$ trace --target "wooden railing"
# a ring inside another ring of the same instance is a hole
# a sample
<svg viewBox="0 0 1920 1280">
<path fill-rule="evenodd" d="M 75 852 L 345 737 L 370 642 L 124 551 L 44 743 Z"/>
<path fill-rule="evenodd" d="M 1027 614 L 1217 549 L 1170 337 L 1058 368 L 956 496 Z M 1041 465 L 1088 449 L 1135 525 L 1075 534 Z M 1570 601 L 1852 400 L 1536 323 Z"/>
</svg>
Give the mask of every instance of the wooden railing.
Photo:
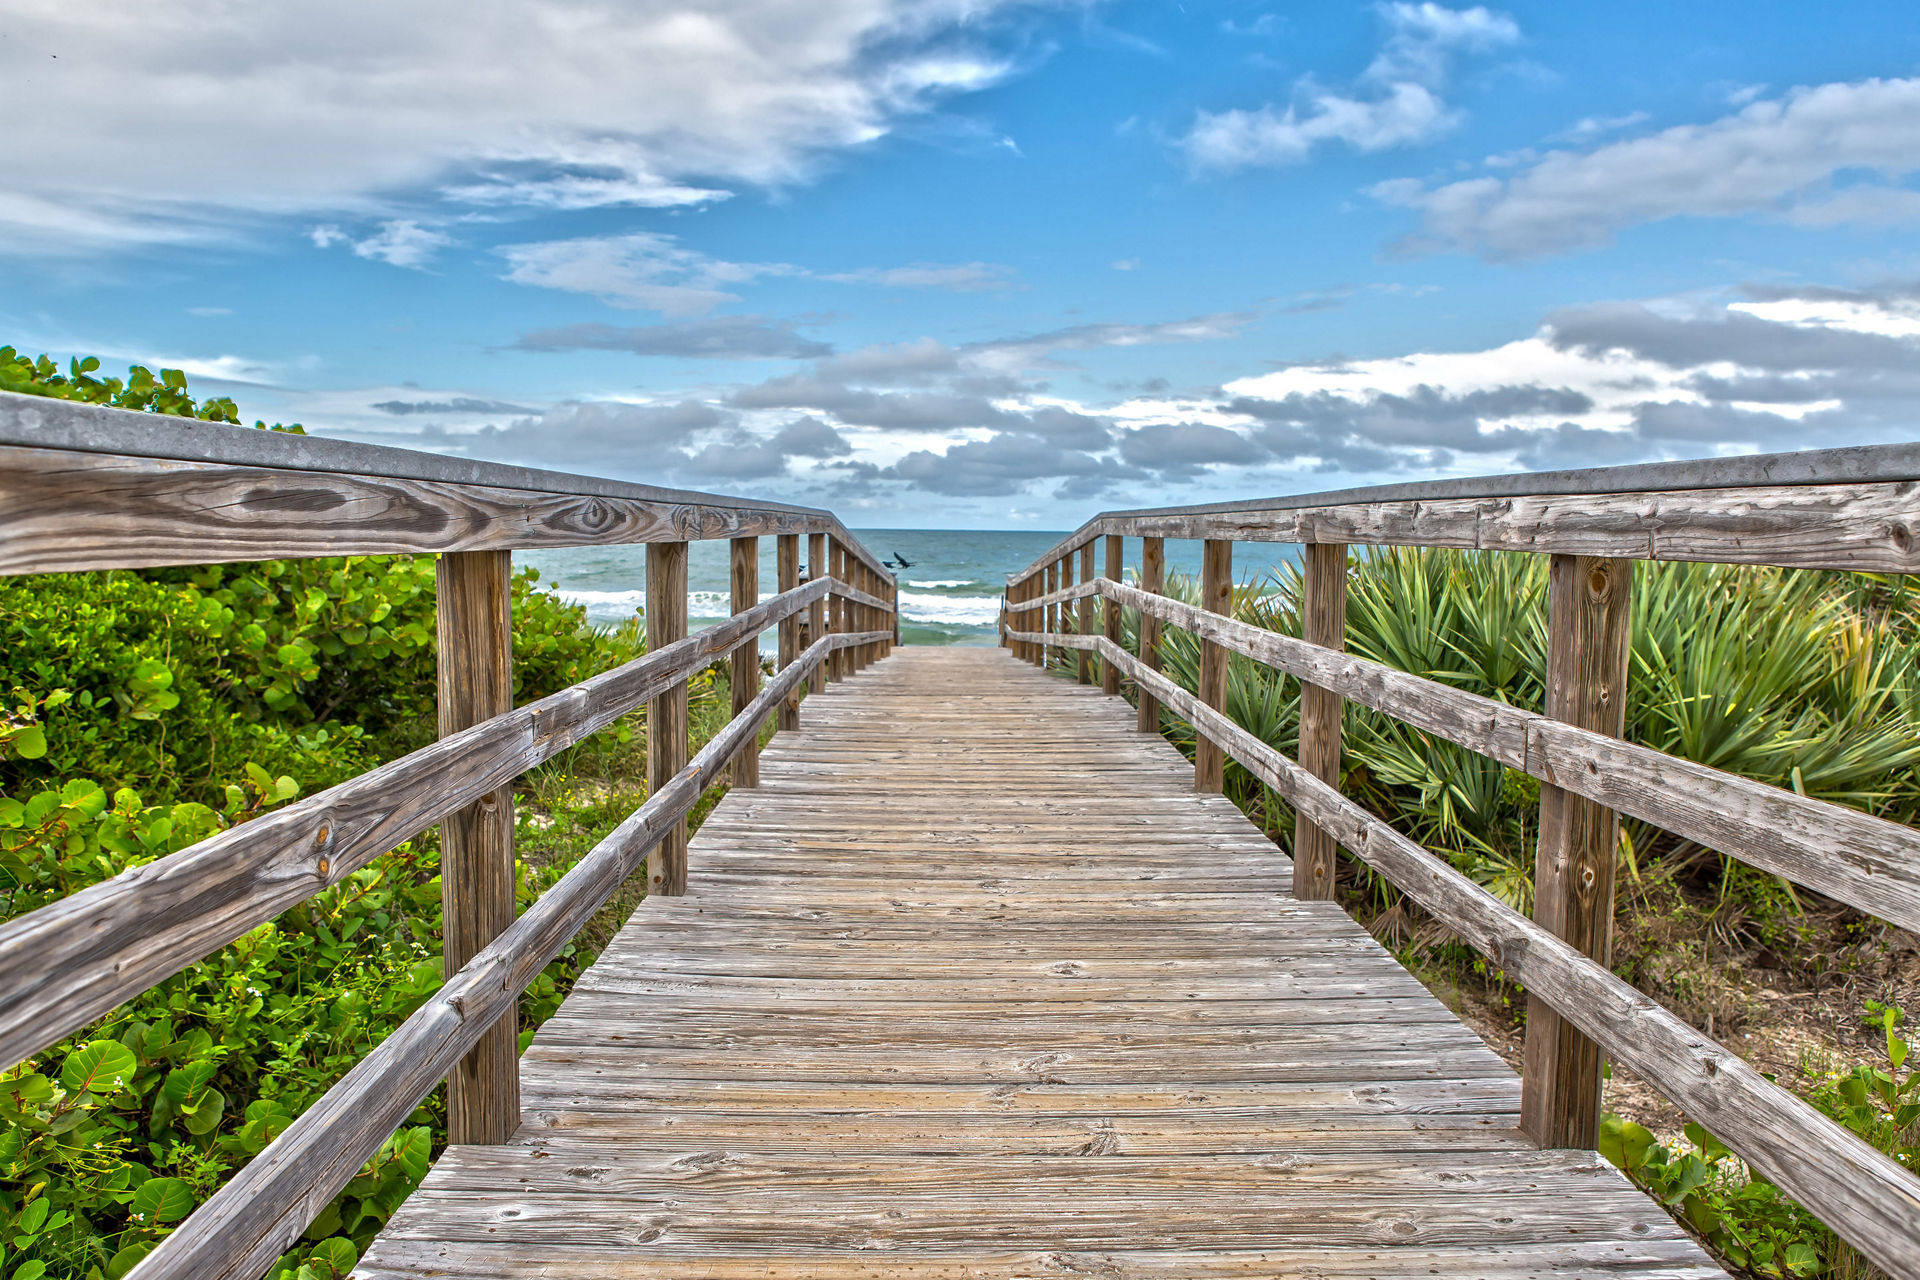
<svg viewBox="0 0 1920 1280">
<path fill-rule="evenodd" d="M 1608 969 L 1618 815 L 1624 813 L 1910 929 L 1920 929 L 1920 831 L 1622 741 L 1634 560 L 1680 560 L 1897 573 L 1920 573 L 1920 446 L 1904 445 L 1396 486 L 1250 503 L 1102 513 L 1008 580 L 1002 638 L 1021 658 L 1045 665 L 1050 649 L 1089 682 L 1091 657 L 1102 659 L 1104 691 L 1119 694 L 1123 675 L 1136 686 L 1140 731 L 1159 731 L 1162 705 L 1196 729 L 1195 788 L 1220 791 L 1227 755 L 1296 808 L 1293 892 L 1304 900 L 1333 897 L 1335 846 L 1348 850 L 1523 984 L 1529 994 L 1521 1124 L 1541 1146 L 1593 1148 L 1600 1118 L 1603 1057 L 1628 1066 L 1894 1277 L 1920 1278 L 1920 1180 L 1620 979 Z M 1343 653 L 1350 544 L 1526 551 L 1550 555 L 1545 713 L 1534 713 Z M 1340 793 L 1341 701 L 1357 702 L 1541 781 L 1533 918 L 1528 919 Z M 1304 543 L 1300 640 L 1230 618 L 1234 541 Z M 1260 662 L 1301 681 L 1300 761 L 1291 760 L 1222 715 L 1228 654 Z M 1164 538 L 1204 539 L 1199 608 L 1164 597 Z M 1160 672 L 1161 625 L 1189 630 L 1202 644 L 1198 689 L 1191 693 Z M 1137 584 L 1122 582 L 1125 537 L 1144 539 Z M 1137 653 L 1123 647 L 1123 608 L 1138 611 Z M 1105 539 L 1105 576 L 1094 577 L 1094 547 Z"/>
<path fill-rule="evenodd" d="M 0 926 L 0 1065 L 15 1065 L 436 824 L 441 823 L 445 985 L 140 1263 L 134 1277 L 255 1277 L 281 1255 L 444 1077 L 450 1142 L 503 1142 L 519 1124 L 516 1023 L 519 994 L 629 876 L 647 863 L 651 894 L 683 894 L 687 883 L 686 816 L 710 784 L 756 785 L 759 730 L 771 716 L 794 728 L 803 684 L 841 679 L 883 656 L 896 639 L 894 577 L 828 512 L 197 422 L 0 393 L 0 573 L 17 574 L 359 554 L 438 553 L 439 740 L 430 746 Z M 522 707 L 511 706 L 510 550 L 646 542 L 647 655 Z M 522 915 L 514 918 L 512 781 L 641 705 L 647 706 L 649 799 Z M 687 544 L 731 539 L 732 617 L 687 636 Z M 688 760 L 687 678 L 731 654 L 734 717 Z M 779 593 L 759 599 L 758 539 L 776 537 Z M 761 689 L 757 637 L 778 626 L 778 674 Z M 799 581 L 803 537 L 810 580 Z"/>
</svg>

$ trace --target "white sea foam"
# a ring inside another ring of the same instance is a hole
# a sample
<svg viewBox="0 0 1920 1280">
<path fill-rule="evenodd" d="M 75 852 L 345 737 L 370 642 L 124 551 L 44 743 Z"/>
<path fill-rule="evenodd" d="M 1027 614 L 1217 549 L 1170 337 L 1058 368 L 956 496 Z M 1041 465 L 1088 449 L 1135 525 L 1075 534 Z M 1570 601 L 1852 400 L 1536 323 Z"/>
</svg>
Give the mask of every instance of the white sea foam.
<svg viewBox="0 0 1920 1280">
<path fill-rule="evenodd" d="M 998 620 L 1000 605 L 1000 596 L 970 596 L 952 597 L 902 591 L 898 598 L 903 619 L 916 622 L 955 625 L 992 625 Z"/>
<path fill-rule="evenodd" d="M 973 585 L 975 580 L 969 579 L 961 580 L 908 580 L 905 585 L 918 588 L 929 589 L 952 588 Z"/>
<path fill-rule="evenodd" d="M 559 589 L 555 593 L 569 603 L 586 606 L 591 614 L 602 615 L 611 612 L 631 612 L 644 606 L 645 600 L 645 590 L 604 591 Z"/>
</svg>

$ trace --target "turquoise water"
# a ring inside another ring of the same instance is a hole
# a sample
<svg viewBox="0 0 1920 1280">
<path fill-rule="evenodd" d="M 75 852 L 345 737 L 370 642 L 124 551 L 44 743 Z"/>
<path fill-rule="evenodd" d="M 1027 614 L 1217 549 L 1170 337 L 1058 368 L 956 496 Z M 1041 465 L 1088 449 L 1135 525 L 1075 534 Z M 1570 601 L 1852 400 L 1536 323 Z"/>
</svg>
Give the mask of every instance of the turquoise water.
<svg viewBox="0 0 1920 1280">
<path fill-rule="evenodd" d="M 903 642 L 917 644 L 996 644 L 999 602 L 1007 574 L 1024 567 L 1066 535 L 1062 532 L 888 530 L 854 530 L 854 534 L 879 558 L 903 557 L 911 566 L 899 571 Z M 585 605 L 593 622 L 612 625 L 632 616 L 644 604 L 646 548 L 642 545 L 515 552 L 516 563 L 537 567 L 543 580 L 566 599 Z M 692 543 L 689 552 L 690 619 L 695 629 L 723 619 L 730 610 L 729 546 L 721 540 Z M 1282 562 L 1298 562 L 1298 549 L 1286 544 L 1238 544 L 1235 549 L 1236 579 L 1262 576 Z M 1168 572 L 1198 574 L 1201 550 L 1200 542 L 1168 540 L 1165 544 Z M 764 538 L 760 550 L 762 593 L 771 595 L 775 589 L 775 540 Z M 1126 539 L 1124 559 L 1129 571 L 1138 568 L 1140 540 Z M 770 651 L 774 638 L 769 632 L 762 645 Z"/>
</svg>

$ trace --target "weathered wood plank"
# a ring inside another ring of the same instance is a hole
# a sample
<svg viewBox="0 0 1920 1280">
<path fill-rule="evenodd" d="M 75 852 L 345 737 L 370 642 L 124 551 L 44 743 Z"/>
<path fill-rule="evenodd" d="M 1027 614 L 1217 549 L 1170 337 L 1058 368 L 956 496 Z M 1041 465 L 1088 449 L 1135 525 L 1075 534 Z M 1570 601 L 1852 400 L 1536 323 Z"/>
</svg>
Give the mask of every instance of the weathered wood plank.
<svg viewBox="0 0 1920 1280">
<path fill-rule="evenodd" d="M 1202 609 L 1217 615 L 1232 615 L 1232 541 L 1209 539 L 1203 547 L 1200 601 Z M 1225 706 L 1228 658 L 1228 649 L 1203 638 L 1201 645 L 1201 665 L 1198 682 L 1198 696 L 1206 705 L 1218 709 Z M 1216 793 L 1223 791 L 1225 753 L 1202 733 L 1197 733 L 1194 767 L 1194 787 L 1196 791 Z"/>
<path fill-rule="evenodd" d="M 1914 1223 L 1920 1220 L 1920 1180 L 1759 1073 L 1742 1060 L 1453 869 L 1166 679 L 1145 671 L 1129 655 L 1116 651 L 1109 655 L 1149 682 L 1178 713 L 1205 723 L 1247 768 L 1519 981 L 1614 1057 L 1647 1080 L 1891 1275 L 1907 1280 L 1920 1275 L 1920 1252 L 1914 1251 Z"/>
<path fill-rule="evenodd" d="M 782 595 L 799 587 L 799 557 L 800 539 L 798 535 L 783 534 L 779 536 L 776 545 L 777 571 L 777 591 Z M 800 649 L 800 620 L 796 615 L 784 618 L 779 623 L 777 647 L 777 669 L 783 670 L 794 662 Z M 779 708 L 777 728 L 783 732 L 797 731 L 799 725 L 800 693 L 797 689 Z"/>
<path fill-rule="evenodd" d="M 822 638 L 763 691 L 749 715 L 735 718 L 680 771 L 478 955 L 170 1235 L 130 1273 L 137 1280 L 256 1276 L 297 1240 L 307 1224 L 357 1172 L 490 1023 L 514 1009 L 524 988 L 723 773 L 739 748 L 777 703 L 839 640 Z"/>
<path fill-rule="evenodd" d="M 1710 768 L 1348 655 L 1342 655 L 1104 579 L 1092 587 L 1129 607 L 1153 612 L 1227 647 L 1579 795 L 1811 888 L 1908 929 L 1920 931 L 1920 834 L 1906 826 Z"/>
<path fill-rule="evenodd" d="M 1124 540 L 1116 536 L 1105 538 L 1105 578 L 1116 581 L 1122 580 L 1124 571 Z M 1123 636 L 1123 619 L 1120 607 L 1114 601 L 1106 600 L 1101 605 L 1104 633 L 1110 642 L 1120 644 Z M 1112 665 L 1103 663 L 1101 667 L 1102 675 L 1102 692 L 1109 696 L 1117 696 L 1120 692 L 1119 672 Z M 1093 576 L 1090 572 L 1087 577 L 1090 582 Z"/>
<path fill-rule="evenodd" d="M 446 553 L 437 564 L 437 714 L 440 737 L 448 738 L 512 709 L 511 553 L 503 551 Z M 442 825 L 443 962 L 448 970 L 457 969 L 507 928 L 515 914 L 514 816 L 511 785 L 502 785 L 447 816 Z M 495 1021 L 450 1071 L 446 1082 L 449 1143 L 500 1143 L 512 1134 L 519 1122 L 517 1019 L 511 1014 Z"/>
<path fill-rule="evenodd" d="M 730 548 L 730 577 L 731 611 L 736 616 L 756 607 L 759 596 L 759 538 L 733 538 Z M 760 655 L 757 636 L 755 642 L 736 649 L 732 657 L 730 672 L 731 712 L 738 716 L 752 703 L 758 692 L 760 679 Z M 745 746 L 734 760 L 732 785 L 749 788 L 757 785 L 759 774 L 759 745 L 757 736 Z"/>
<path fill-rule="evenodd" d="M 1302 626 L 1304 642 L 1331 651 L 1344 650 L 1348 563 L 1347 546 L 1339 543 L 1317 543 L 1305 547 Z M 1341 780 L 1342 702 L 1338 694 L 1318 684 L 1302 683 L 1299 726 L 1300 764 L 1310 773 L 1337 789 Z M 1332 836 L 1304 818 L 1296 818 L 1294 852 L 1295 874 L 1293 887 L 1297 896 L 1310 900 L 1333 900 L 1336 880 L 1335 847 Z"/>
<path fill-rule="evenodd" d="M 763 755 L 761 787 L 727 795 L 694 841 L 700 869 L 688 897 L 649 904 L 587 971 L 527 1055 L 528 1121 L 513 1143 L 472 1164 L 446 1157 L 361 1263 L 367 1274 L 726 1274 L 733 1264 L 838 1276 L 880 1260 L 886 1274 L 992 1274 L 1002 1258 L 1084 1259 L 1096 1274 L 1212 1274 L 1309 1274 L 1331 1250 L 1355 1276 L 1423 1276 L 1449 1262 L 1505 1279 L 1555 1266 L 1575 1275 L 1596 1258 L 1615 1276 L 1717 1275 L 1668 1218 L 1590 1154 L 1532 1152 L 1518 1129 L 1518 1080 L 1336 906 L 1292 899 L 1285 857 L 1221 796 L 1193 793 L 1180 753 L 1158 736 L 1134 735 L 1126 706 L 998 651 L 910 650 L 811 701 L 804 733 L 778 737 Z"/>
<path fill-rule="evenodd" d="M 1156 537 L 1143 538 L 1142 558 L 1139 582 L 1142 594 L 1159 598 L 1165 587 L 1164 542 Z M 1161 621 L 1157 615 L 1143 611 L 1138 620 L 1137 647 L 1140 661 L 1150 670 L 1160 671 L 1162 661 L 1159 646 Z M 1161 729 L 1159 704 L 1144 687 L 1137 687 L 1136 727 L 1139 732 L 1158 736 Z"/>
<path fill-rule="evenodd" d="M 646 629 L 648 647 L 670 644 L 685 637 L 688 623 L 688 550 L 685 542 L 648 543 L 646 582 Z M 688 745 L 688 691 L 684 680 L 658 695 L 648 704 L 646 734 L 649 792 L 657 792 L 686 765 Z M 673 896 L 685 893 L 688 875 L 688 832 L 683 821 L 670 826 L 649 858 L 648 891 L 652 895 Z"/>
<path fill-rule="evenodd" d="M 1630 561 L 1556 555 L 1551 560 L 1545 709 L 1549 716 L 1599 734 L 1619 738 L 1624 730 L 1634 564 Z M 1604 968 L 1610 965 L 1618 820 L 1614 811 L 1550 783 L 1541 787 L 1533 920 Z M 1591 1148 L 1596 1143 L 1602 1107 L 1602 1053 L 1599 1046 L 1563 1021 L 1546 1001 L 1529 995 L 1525 1056 L 1523 1126 L 1545 1147 Z"/>
</svg>

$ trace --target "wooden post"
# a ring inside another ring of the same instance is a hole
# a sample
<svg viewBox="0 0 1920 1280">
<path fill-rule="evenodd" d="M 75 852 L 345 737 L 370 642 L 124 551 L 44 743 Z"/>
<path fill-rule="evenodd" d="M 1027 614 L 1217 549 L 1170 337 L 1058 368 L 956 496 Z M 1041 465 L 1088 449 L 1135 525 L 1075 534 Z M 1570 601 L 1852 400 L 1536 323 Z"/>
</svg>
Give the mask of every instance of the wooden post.
<svg viewBox="0 0 1920 1280">
<path fill-rule="evenodd" d="M 847 581 L 847 552 L 839 539 L 830 537 L 828 541 L 828 575 L 844 586 Z M 829 601 L 829 631 L 837 636 L 845 634 L 850 630 L 848 601 L 842 596 L 830 596 Z M 830 657 L 830 679 L 835 682 L 843 681 L 849 673 L 850 655 L 846 649 L 836 649 Z"/>
<path fill-rule="evenodd" d="M 1057 634 L 1060 630 L 1060 610 L 1057 603 L 1051 603 L 1044 606 L 1041 612 L 1044 621 L 1043 630 L 1049 634 Z M 1049 562 L 1045 574 L 1043 594 L 1051 594 L 1059 589 L 1063 561 Z M 1040 661 L 1041 668 L 1045 670 L 1050 660 L 1049 646 L 1043 645 Z"/>
<path fill-rule="evenodd" d="M 1618 738 L 1624 727 L 1633 566 L 1630 560 L 1556 554 L 1551 557 L 1549 591 L 1549 643 L 1544 708 L 1547 716 Z M 1618 816 L 1595 802 L 1542 783 L 1536 867 L 1534 920 L 1604 967 L 1610 963 Z M 1543 1000 L 1529 996 L 1522 1101 L 1522 1128 L 1544 1148 L 1593 1149 L 1602 1103 L 1602 1056 L 1599 1047 L 1557 1016 Z"/>
<path fill-rule="evenodd" d="M 648 650 L 655 651 L 686 636 L 688 621 L 687 543 L 683 542 L 656 542 L 647 544 L 646 618 Z M 649 703 L 647 723 L 647 756 L 650 793 L 658 792 L 686 765 L 688 757 L 688 692 L 684 679 Z M 683 896 L 687 887 L 687 830 L 684 819 L 665 835 L 650 855 L 648 893 L 661 896 Z"/>
<path fill-rule="evenodd" d="M 1232 541 L 1208 539 L 1204 542 L 1201 593 L 1201 607 L 1216 614 L 1230 615 L 1232 586 Z M 1228 651 L 1211 642 L 1201 641 L 1201 670 L 1197 695 L 1206 705 L 1217 710 L 1224 709 L 1228 666 Z M 1225 757 L 1222 748 L 1197 731 L 1194 784 L 1195 791 L 1217 793 L 1223 791 Z"/>
<path fill-rule="evenodd" d="M 827 535 L 823 533 L 809 534 L 807 558 L 809 581 L 817 580 L 828 575 Z M 826 633 L 828 608 L 826 600 L 816 600 L 809 607 L 809 644 L 816 643 Z M 809 682 L 809 692 L 816 694 L 824 691 L 828 677 L 828 663 L 823 662 L 814 671 Z"/>
<path fill-rule="evenodd" d="M 777 590 L 782 594 L 799 587 L 799 535 L 786 534 L 776 537 Z M 778 668 L 783 670 L 797 660 L 799 652 L 799 616 L 794 614 L 783 619 L 778 626 Z M 798 688 L 783 700 L 778 713 L 777 728 L 782 731 L 798 730 L 800 694 Z"/>
<path fill-rule="evenodd" d="M 759 559 L 759 537 L 748 536 L 731 539 L 731 609 L 737 615 L 758 605 Z M 757 637 L 735 650 L 731 657 L 732 712 L 736 717 L 748 708 L 758 694 L 760 685 L 759 641 Z M 755 788 L 759 780 L 759 744 L 757 732 L 735 758 L 732 767 L 732 785 Z"/>
<path fill-rule="evenodd" d="M 1092 596 L 1083 596 L 1079 602 L 1077 633 L 1084 636 L 1093 634 L 1095 601 Z M 1090 539 L 1080 550 L 1080 581 L 1082 585 L 1092 582 L 1096 576 L 1094 542 Z M 1083 648 L 1077 652 L 1078 664 L 1077 677 L 1080 684 L 1092 684 L 1092 666 L 1094 655 Z"/>
<path fill-rule="evenodd" d="M 1348 547 L 1344 544 L 1308 544 L 1304 549 L 1303 639 L 1330 649 L 1345 650 Z M 1314 776 L 1338 789 L 1341 773 L 1342 729 L 1342 699 L 1331 691 L 1303 682 L 1299 739 L 1299 763 Z M 1332 900 L 1335 887 L 1336 843 L 1330 834 L 1302 817 L 1296 816 L 1293 876 L 1293 896 L 1305 900 Z"/>
<path fill-rule="evenodd" d="M 1105 564 L 1104 575 L 1108 580 L 1118 583 L 1124 578 L 1123 553 L 1124 539 L 1120 536 L 1108 536 L 1105 540 Z M 1105 637 L 1117 647 L 1122 641 L 1122 611 L 1115 602 L 1108 600 L 1101 603 Z M 1102 662 L 1102 691 L 1109 696 L 1117 696 L 1120 691 L 1120 672 L 1111 662 Z"/>
<path fill-rule="evenodd" d="M 1141 590 L 1161 595 L 1164 591 L 1164 542 L 1160 537 L 1144 537 L 1140 581 Z M 1138 623 L 1138 656 L 1144 666 L 1155 671 L 1162 669 L 1159 642 L 1161 626 L 1160 619 L 1142 613 Z M 1140 732 L 1160 733 L 1160 704 L 1146 689 L 1138 689 L 1136 728 Z"/>
<path fill-rule="evenodd" d="M 444 553 L 437 562 L 438 732 L 444 738 L 512 709 L 511 553 L 505 550 Z M 514 820 L 511 785 L 492 791 L 447 817 L 442 824 L 443 971 L 449 977 L 512 923 L 515 916 Z M 516 1014 L 508 1013 L 489 1026 L 477 1044 L 447 1074 L 448 1141 L 459 1144 L 499 1144 L 507 1141 L 520 1123 Z"/>
</svg>

